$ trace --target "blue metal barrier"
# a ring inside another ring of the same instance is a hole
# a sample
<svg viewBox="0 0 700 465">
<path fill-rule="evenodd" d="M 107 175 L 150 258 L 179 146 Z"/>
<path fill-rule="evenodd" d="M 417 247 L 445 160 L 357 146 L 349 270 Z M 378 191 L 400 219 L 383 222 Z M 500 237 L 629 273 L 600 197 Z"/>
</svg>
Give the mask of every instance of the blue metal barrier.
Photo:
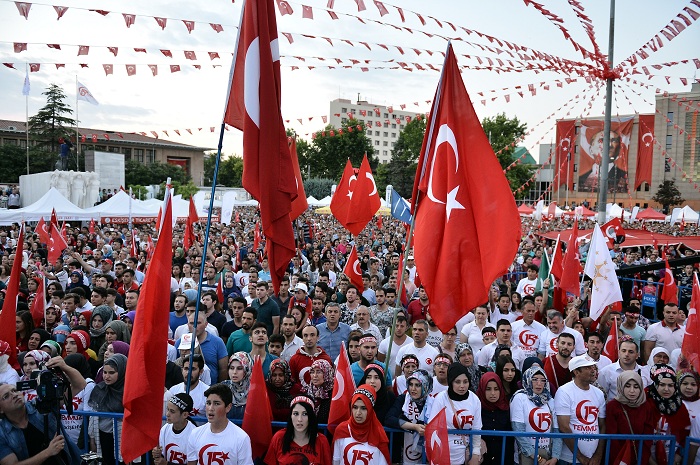
<svg viewBox="0 0 700 465">
<path fill-rule="evenodd" d="M 604 457 L 601 463 L 606 464 L 612 462 L 616 457 L 610 457 L 610 440 L 632 440 L 639 445 L 637 449 L 636 465 L 642 465 L 642 441 L 669 441 L 669 452 L 668 463 L 672 465 L 676 449 L 676 436 L 662 435 L 614 435 L 608 434 L 600 435 L 565 433 L 541 433 L 485 430 L 448 430 L 448 434 L 452 434 L 464 436 L 496 436 L 504 438 L 501 451 L 502 460 L 501 465 L 514 463 L 512 457 L 505 457 L 506 442 L 505 438 L 513 438 L 522 437 L 535 440 L 535 450 L 539 450 L 539 443 L 542 438 L 559 439 L 597 439 L 606 441 Z M 122 414 L 96 412 L 74 411 L 73 415 L 80 415 L 84 416 L 83 429 L 83 436 L 85 447 L 84 452 L 89 451 L 88 421 L 89 417 L 111 418 L 113 422 L 113 431 L 115 431 L 115 462 L 119 464 L 119 445 L 118 424 L 123 418 Z M 689 453 L 692 446 L 700 446 L 700 438 L 689 438 L 681 449 L 683 458 L 682 465 L 692 465 L 688 460 Z M 395 434 L 403 434 L 407 431 L 385 428 L 390 440 L 390 454 L 394 451 Z M 273 430 L 285 428 L 287 422 L 272 422 Z M 578 441 L 575 442 L 573 452 L 574 464 L 581 463 L 575 460 L 578 450 Z M 207 422 L 206 417 L 193 417 L 194 421 L 202 424 Z M 327 434 L 327 424 L 319 425 L 319 430 Z M 150 465 L 152 461 L 150 453 L 146 453 L 146 464 Z M 469 440 L 469 453 L 472 453 L 473 441 Z M 243 420 L 232 420 L 236 425 L 241 426 Z M 427 463 L 424 450 L 424 462 Z"/>
</svg>

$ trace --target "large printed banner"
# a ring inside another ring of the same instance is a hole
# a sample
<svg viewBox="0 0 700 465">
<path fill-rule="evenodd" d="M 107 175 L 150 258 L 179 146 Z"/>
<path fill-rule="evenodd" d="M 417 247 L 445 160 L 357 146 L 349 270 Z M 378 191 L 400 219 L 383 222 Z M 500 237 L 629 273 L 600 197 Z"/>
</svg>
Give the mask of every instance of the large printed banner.
<svg viewBox="0 0 700 465">
<path fill-rule="evenodd" d="M 648 115 L 640 115 L 638 127 L 638 143 L 637 154 L 636 173 L 634 187 L 635 190 L 644 182 L 651 184 L 653 159 L 654 141 L 654 128 L 655 114 Z"/>
<path fill-rule="evenodd" d="M 599 188 L 600 170 L 603 152 L 604 130 L 604 119 L 590 119 L 581 121 L 579 144 L 580 149 L 579 170 L 578 192 L 597 192 Z M 629 191 L 628 184 L 628 158 L 630 141 L 633 125 L 633 116 L 623 118 L 612 118 L 610 137 L 608 182 L 608 192 L 625 193 Z"/>
<path fill-rule="evenodd" d="M 575 143 L 575 120 L 570 120 L 566 121 L 558 121 L 556 125 L 556 162 L 557 170 L 555 182 L 555 188 L 558 188 L 565 183 L 567 190 L 573 190 L 573 185 L 575 181 L 574 174 L 574 167 L 575 161 L 573 158 L 573 151 Z"/>
</svg>

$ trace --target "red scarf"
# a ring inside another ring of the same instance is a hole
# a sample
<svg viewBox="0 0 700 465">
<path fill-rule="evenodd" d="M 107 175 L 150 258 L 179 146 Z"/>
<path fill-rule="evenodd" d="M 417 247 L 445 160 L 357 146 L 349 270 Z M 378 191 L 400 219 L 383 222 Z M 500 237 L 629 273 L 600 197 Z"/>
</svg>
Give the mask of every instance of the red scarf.
<svg viewBox="0 0 700 465">
<path fill-rule="evenodd" d="M 480 380 L 477 392 L 477 395 L 481 401 L 482 408 L 488 411 L 505 410 L 509 410 L 509 403 L 506 398 L 505 391 L 501 380 L 497 374 L 492 372 L 488 372 L 483 375 Z M 495 403 L 487 401 L 485 396 L 487 384 L 492 381 L 495 382 L 499 389 L 499 398 Z"/>
<path fill-rule="evenodd" d="M 389 441 L 385 431 L 382 425 L 377 418 L 374 412 L 374 403 L 376 399 L 376 392 L 372 386 L 365 384 L 358 387 L 352 398 L 351 407 L 358 399 L 362 400 L 367 408 L 367 418 L 365 422 L 361 423 L 357 423 L 352 413 L 350 419 L 343 422 L 337 427 L 334 436 L 334 441 L 337 440 L 351 437 L 359 442 L 367 443 L 379 449 L 386 459 L 387 463 L 391 463 L 391 459 L 388 445 Z"/>
</svg>

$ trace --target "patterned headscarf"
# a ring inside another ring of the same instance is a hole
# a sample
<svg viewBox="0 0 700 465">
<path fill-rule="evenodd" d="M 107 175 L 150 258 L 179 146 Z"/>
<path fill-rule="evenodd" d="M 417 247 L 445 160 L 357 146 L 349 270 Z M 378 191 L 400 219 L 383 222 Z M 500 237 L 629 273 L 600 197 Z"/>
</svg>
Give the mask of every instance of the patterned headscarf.
<svg viewBox="0 0 700 465">
<path fill-rule="evenodd" d="M 292 374 L 288 362 L 283 359 L 275 359 L 270 363 L 267 379 L 267 383 L 271 388 L 281 396 L 287 395 L 293 386 L 294 382 L 292 378 Z M 281 369 L 283 373 L 284 378 L 284 382 L 283 386 L 279 388 L 273 387 L 271 380 L 272 372 L 277 369 Z"/>
<path fill-rule="evenodd" d="M 223 382 L 231 389 L 233 396 L 233 406 L 238 407 L 246 405 L 248 395 L 250 388 L 250 378 L 252 373 L 253 363 L 252 357 L 246 352 L 239 351 L 235 353 L 230 357 L 228 365 L 230 367 L 233 362 L 236 361 L 240 362 L 244 369 L 244 378 L 239 382 L 234 382 L 230 379 Z"/>
<path fill-rule="evenodd" d="M 512 357 L 512 348 L 504 344 L 498 344 L 495 349 L 491 361 L 489 362 L 489 366 L 494 373 L 496 370 L 496 365 L 498 358 L 500 355 L 502 351 L 507 350 Z"/>
<path fill-rule="evenodd" d="M 651 376 L 653 383 L 649 388 L 649 395 L 656 404 L 660 413 L 666 415 L 672 415 L 683 405 L 676 378 L 676 374 L 671 366 L 663 364 L 655 364 L 651 370 Z M 673 381 L 675 389 L 673 395 L 669 399 L 664 398 L 659 394 L 658 389 L 661 380 L 668 379 Z"/>
<path fill-rule="evenodd" d="M 478 365 L 477 366 L 473 361 L 471 366 L 466 367 L 470 383 L 469 390 L 476 393 L 482 374 L 482 373 Z M 474 354 L 472 347 L 467 343 L 460 343 L 456 345 L 455 352 L 456 355 L 454 363 L 460 363 L 459 360 L 462 354 L 466 352 Z"/>
<path fill-rule="evenodd" d="M 417 399 L 412 398 L 409 400 L 417 406 L 419 411 L 422 410 L 428 397 L 432 391 L 433 385 L 433 379 L 427 371 L 423 369 L 418 369 L 406 378 L 407 387 L 413 378 L 421 384 L 421 396 Z M 410 396 L 407 392 L 406 396 L 409 398 Z"/>
<path fill-rule="evenodd" d="M 698 374 L 691 370 L 686 368 L 678 371 L 677 374 L 677 384 L 679 389 L 684 379 L 688 377 L 692 377 L 696 381 L 696 385 L 698 384 L 699 378 Z M 681 393 L 682 399 L 691 402 L 698 400 L 700 397 L 700 389 L 698 389 L 694 395 L 690 397 L 686 397 Z"/>
<path fill-rule="evenodd" d="M 549 387 L 547 376 L 543 368 L 538 365 L 534 364 L 523 373 L 522 382 L 523 388 L 515 393 L 524 393 L 530 401 L 534 403 L 536 406 L 540 407 L 547 403 L 552 397 Z M 544 390 L 539 394 L 535 394 L 532 388 L 532 379 L 536 374 L 540 374 L 545 377 Z"/>
<path fill-rule="evenodd" d="M 327 361 L 323 359 L 317 359 L 311 364 L 310 371 L 315 369 L 320 370 L 323 374 L 323 382 L 320 386 L 316 386 L 309 382 L 309 384 L 304 387 L 304 392 L 314 400 L 316 413 L 318 413 L 319 403 L 317 400 L 330 398 L 333 390 L 334 376 L 334 370 L 331 364 Z"/>
</svg>

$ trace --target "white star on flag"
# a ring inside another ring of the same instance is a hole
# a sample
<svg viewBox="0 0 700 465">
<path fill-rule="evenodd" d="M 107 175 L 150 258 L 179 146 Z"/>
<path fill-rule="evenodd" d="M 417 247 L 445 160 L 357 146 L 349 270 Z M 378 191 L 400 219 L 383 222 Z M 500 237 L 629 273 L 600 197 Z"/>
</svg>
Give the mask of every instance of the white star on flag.
<svg viewBox="0 0 700 465">
<path fill-rule="evenodd" d="M 592 236 L 584 272 L 588 276 L 593 280 L 591 292 L 590 318 L 597 321 L 607 306 L 616 302 L 622 301 L 622 297 L 619 283 L 611 257 L 608 248 L 608 242 L 604 236 L 598 224 L 596 224 Z"/>
</svg>

